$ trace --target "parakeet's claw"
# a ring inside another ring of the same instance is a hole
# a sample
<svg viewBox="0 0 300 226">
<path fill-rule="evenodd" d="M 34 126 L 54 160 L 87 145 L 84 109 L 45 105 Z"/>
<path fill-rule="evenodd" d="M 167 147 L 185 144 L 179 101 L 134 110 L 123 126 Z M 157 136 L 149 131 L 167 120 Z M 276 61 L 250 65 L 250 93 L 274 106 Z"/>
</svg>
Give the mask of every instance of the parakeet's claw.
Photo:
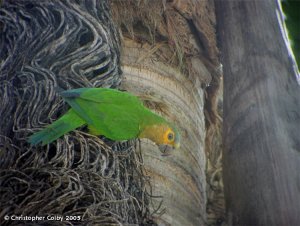
<svg viewBox="0 0 300 226">
<path fill-rule="evenodd" d="M 167 156 L 171 154 L 174 149 L 173 147 L 169 145 L 161 144 L 162 145 L 158 145 L 159 149 L 162 153 L 163 156 Z"/>
</svg>

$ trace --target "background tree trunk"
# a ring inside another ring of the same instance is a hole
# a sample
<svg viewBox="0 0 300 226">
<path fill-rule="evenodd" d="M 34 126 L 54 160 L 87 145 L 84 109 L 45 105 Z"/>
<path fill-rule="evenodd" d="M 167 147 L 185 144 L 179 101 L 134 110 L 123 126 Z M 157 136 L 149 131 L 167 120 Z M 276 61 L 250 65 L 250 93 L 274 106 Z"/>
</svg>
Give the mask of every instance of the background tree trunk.
<svg viewBox="0 0 300 226">
<path fill-rule="evenodd" d="M 224 174 L 225 194 L 228 214 L 232 217 L 231 222 L 235 225 L 298 225 L 300 221 L 299 211 L 300 207 L 300 138 L 299 134 L 300 122 L 300 91 L 286 47 L 279 27 L 276 1 L 220 1 L 215 1 L 219 40 L 222 54 L 222 61 L 224 68 L 224 149 Z"/>
</svg>

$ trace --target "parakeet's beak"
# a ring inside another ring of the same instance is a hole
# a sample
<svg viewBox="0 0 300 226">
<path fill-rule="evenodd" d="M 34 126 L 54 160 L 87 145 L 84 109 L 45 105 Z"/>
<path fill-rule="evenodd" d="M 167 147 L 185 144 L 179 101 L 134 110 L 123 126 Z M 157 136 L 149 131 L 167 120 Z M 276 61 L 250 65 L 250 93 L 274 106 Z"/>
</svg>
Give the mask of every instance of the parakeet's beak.
<svg viewBox="0 0 300 226">
<path fill-rule="evenodd" d="M 166 156 L 171 154 L 171 153 L 174 149 L 173 147 L 169 145 L 161 144 L 162 145 L 158 145 L 159 149 L 162 153 L 162 155 Z"/>
</svg>

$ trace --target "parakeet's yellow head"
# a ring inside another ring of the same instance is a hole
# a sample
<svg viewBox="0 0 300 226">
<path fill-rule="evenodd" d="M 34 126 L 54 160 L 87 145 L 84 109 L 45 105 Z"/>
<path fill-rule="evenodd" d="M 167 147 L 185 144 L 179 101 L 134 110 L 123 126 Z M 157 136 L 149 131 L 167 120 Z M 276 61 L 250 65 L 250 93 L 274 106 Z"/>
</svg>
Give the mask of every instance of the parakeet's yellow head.
<svg viewBox="0 0 300 226">
<path fill-rule="evenodd" d="M 180 146 L 180 136 L 178 131 L 175 127 L 170 125 L 167 123 L 163 123 L 159 124 L 151 125 L 145 127 L 141 132 L 139 136 L 141 138 L 147 138 L 151 140 L 157 144 L 158 145 L 166 145 L 170 146 L 174 148 L 179 148 Z"/>
<path fill-rule="evenodd" d="M 169 127 L 163 127 L 162 130 L 162 138 L 161 143 L 159 143 L 157 144 L 169 145 L 175 148 L 179 148 L 180 146 L 180 140 L 179 135 L 176 129 Z"/>
</svg>

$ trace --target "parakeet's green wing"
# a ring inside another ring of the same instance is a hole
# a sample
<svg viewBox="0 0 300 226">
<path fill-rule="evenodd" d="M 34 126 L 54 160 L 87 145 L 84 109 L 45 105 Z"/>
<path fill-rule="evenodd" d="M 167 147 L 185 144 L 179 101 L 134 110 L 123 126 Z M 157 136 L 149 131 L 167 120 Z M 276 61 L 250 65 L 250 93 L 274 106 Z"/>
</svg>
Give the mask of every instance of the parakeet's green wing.
<svg viewBox="0 0 300 226">
<path fill-rule="evenodd" d="M 78 115 L 84 119 L 88 124 L 99 130 L 99 133 L 113 140 L 124 140 L 134 138 L 138 136 L 140 127 L 140 123 L 144 107 L 143 106 L 141 101 L 136 97 L 128 93 L 122 92 L 116 90 L 101 88 L 82 88 L 75 91 L 65 91 L 61 94 Z"/>
<path fill-rule="evenodd" d="M 105 103 L 113 103 L 117 105 L 133 105 L 137 106 L 138 105 L 143 106 L 143 103 L 135 96 L 127 92 L 123 92 L 115 89 L 105 88 L 78 88 L 80 89 L 68 90 L 64 91 L 60 93 L 63 98 L 66 99 L 78 99 L 76 98 L 84 99 L 88 101 L 100 103 L 100 104 Z"/>
</svg>

